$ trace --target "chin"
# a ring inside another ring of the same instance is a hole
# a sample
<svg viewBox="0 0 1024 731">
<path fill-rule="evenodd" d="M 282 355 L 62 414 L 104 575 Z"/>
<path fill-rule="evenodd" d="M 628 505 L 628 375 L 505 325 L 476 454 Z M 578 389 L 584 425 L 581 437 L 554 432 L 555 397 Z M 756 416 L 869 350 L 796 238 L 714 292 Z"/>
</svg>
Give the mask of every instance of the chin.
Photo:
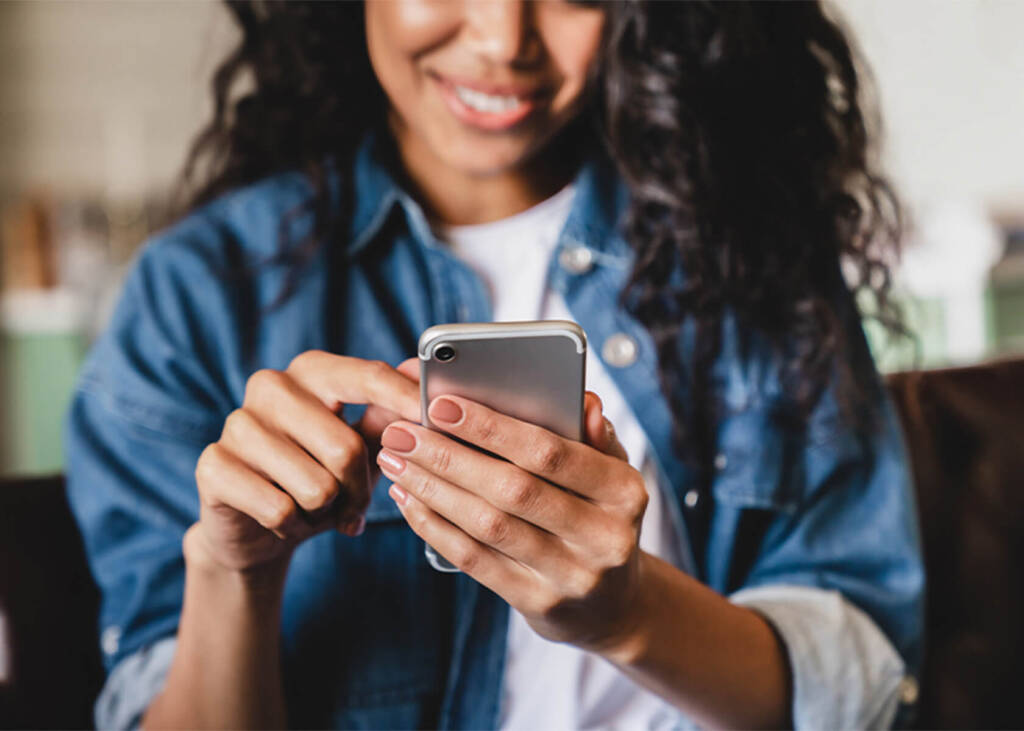
<svg viewBox="0 0 1024 731">
<path fill-rule="evenodd" d="M 503 145 L 470 143 L 457 146 L 449 145 L 441 151 L 440 156 L 451 169 L 459 170 L 468 175 L 484 177 L 501 173 L 517 167 L 527 159 L 530 145 Z"/>
</svg>

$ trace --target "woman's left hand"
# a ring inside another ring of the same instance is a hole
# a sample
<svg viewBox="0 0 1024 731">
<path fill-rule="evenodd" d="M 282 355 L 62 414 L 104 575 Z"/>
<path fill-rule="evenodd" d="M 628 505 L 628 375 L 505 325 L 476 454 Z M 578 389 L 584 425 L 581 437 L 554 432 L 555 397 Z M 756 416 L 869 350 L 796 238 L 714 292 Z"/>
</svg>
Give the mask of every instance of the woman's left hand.
<svg viewBox="0 0 1024 731">
<path fill-rule="evenodd" d="M 498 457 L 479 452 L 443 434 L 407 421 L 395 421 L 384 431 L 377 461 L 385 475 L 396 484 L 389 490 L 412 529 L 454 565 L 507 600 L 542 637 L 597 652 L 611 650 L 629 637 L 637 618 L 642 554 L 637 543 L 648 498 L 642 477 L 628 462 L 596 395 L 587 392 L 585 406 L 585 443 L 573 441 L 458 396 L 440 396 L 430 404 L 429 416 L 437 427 Z"/>
</svg>

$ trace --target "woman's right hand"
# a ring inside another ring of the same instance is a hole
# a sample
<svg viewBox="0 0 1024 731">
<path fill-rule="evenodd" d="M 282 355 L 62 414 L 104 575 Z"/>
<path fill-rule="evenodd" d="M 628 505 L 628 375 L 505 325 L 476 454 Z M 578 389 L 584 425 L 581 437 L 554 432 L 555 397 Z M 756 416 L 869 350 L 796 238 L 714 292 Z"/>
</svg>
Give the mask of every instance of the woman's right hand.
<svg viewBox="0 0 1024 731">
<path fill-rule="evenodd" d="M 243 404 L 227 417 L 220 438 L 202 452 L 195 471 L 200 501 L 200 520 L 185 534 L 185 555 L 233 570 L 247 570 L 286 563 L 294 547 L 307 538 L 332 528 L 356 536 L 364 526 L 363 515 L 379 472 L 367 451 L 379 444 L 380 434 L 388 423 L 401 418 L 420 421 L 419 391 L 415 378 L 415 358 L 395 369 L 383 363 L 310 350 L 293 359 L 285 371 L 265 369 L 253 373 L 247 383 Z M 353 427 L 340 417 L 343 404 L 369 404 L 363 418 Z"/>
</svg>

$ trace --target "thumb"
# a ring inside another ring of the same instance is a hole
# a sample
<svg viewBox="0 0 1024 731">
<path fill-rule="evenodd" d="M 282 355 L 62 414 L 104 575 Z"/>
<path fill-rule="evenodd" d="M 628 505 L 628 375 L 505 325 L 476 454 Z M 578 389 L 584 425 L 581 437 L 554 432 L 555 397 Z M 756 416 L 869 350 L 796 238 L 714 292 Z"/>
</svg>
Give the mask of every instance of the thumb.
<svg viewBox="0 0 1024 731">
<path fill-rule="evenodd" d="M 407 359 L 397 366 L 396 370 L 404 375 L 408 378 L 418 383 L 420 378 L 419 361 L 419 357 L 412 357 Z"/>
<path fill-rule="evenodd" d="M 586 443 L 604 453 L 614 457 L 628 462 L 628 455 L 618 439 L 612 424 L 603 414 L 603 405 L 600 399 L 595 393 L 587 391 L 585 395 L 584 412 L 584 427 Z"/>
</svg>

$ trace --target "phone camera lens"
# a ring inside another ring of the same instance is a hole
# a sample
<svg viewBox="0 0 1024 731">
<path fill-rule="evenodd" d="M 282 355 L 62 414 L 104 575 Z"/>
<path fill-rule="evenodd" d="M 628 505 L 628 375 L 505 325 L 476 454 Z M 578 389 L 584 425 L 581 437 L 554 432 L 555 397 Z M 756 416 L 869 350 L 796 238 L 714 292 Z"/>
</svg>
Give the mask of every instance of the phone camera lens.
<svg viewBox="0 0 1024 731">
<path fill-rule="evenodd" d="M 456 354 L 454 347 L 447 345 L 441 345 L 434 351 L 434 355 L 437 360 L 441 362 L 448 362 L 454 359 Z"/>
</svg>

